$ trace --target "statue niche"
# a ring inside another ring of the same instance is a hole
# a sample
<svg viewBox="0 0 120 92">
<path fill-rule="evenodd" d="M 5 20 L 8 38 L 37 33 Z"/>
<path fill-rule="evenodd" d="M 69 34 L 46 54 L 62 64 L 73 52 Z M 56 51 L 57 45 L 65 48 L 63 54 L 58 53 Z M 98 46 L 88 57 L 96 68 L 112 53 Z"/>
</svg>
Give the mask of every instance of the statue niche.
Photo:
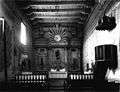
<svg viewBox="0 0 120 92">
<path fill-rule="evenodd" d="M 69 55 L 70 61 L 68 63 L 68 70 L 71 71 L 79 71 L 80 69 L 80 63 L 81 65 L 80 56 L 80 49 L 76 48 L 71 48 L 70 51 L 70 57 Z"/>
<path fill-rule="evenodd" d="M 52 62 L 52 68 L 58 71 L 64 68 L 65 68 L 65 53 L 64 49 L 59 48 L 55 48 L 57 49 L 54 49 L 53 56 L 54 54 L 53 58 L 54 56 L 53 61 L 55 62 Z M 63 56 L 64 54 L 64 58 Z"/>
<path fill-rule="evenodd" d="M 45 53 L 47 53 L 45 48 L 40 48 L 37 50 L 36 59 L 36 66 L 37 70 L 44 70 L 46 67 L 47 69 L 46 64 L 46 60 L 47 54 Z"/>
</svg>

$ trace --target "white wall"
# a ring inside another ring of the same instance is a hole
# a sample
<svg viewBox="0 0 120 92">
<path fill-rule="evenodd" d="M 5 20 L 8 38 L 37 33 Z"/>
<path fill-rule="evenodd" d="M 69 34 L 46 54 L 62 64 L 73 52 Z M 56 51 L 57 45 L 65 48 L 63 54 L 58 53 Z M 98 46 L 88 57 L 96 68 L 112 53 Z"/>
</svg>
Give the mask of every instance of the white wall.
<svg viewBox="0 0 120 92">
<path fill-rule="evenodd" d="M 108 15 L 112 13 L 111 12 L 115 13 L 115 16 L 117 20 L 116 21 L 117 24 L 116 28 L 111 31 L 110 32 L 106 30 L 107 31 L 101 31 L 95 30 L 95 27 L 93 27 L 92 31 L 94 32 L 88 37 L 86 37 L 88 38 L 84 40 L 83 51 L 83 55 L 84 65 L 85 67 L 87 62 L 88 63 L 95 62 L 95 46 L 106 44 L 113 44 L 118 46 L 118 64 L 119 62 L 118 66 L 120 69 L 120 52 L 119 48 L 120 40 L 120 3 L 119 6 L 116 8 L 114 8 L 115 12 L 110 10 L 108 13 Z M 84 31 L 86 31 L 86 32 L 90 30 L 88 29 Z M 94 26 L 95 26 L 98 24 L 96 23 Z"/>
<path fill-rule="evenodd" d="M 22 43 L 21 45 L 19 38 L 20 40 L 20 28 L 21 30 L 20 25 L 21 27 L 20 23 L 21 25 L 21 20 L 19 16 L 17 16 L 18 14 L 13 13 L 9 7 L 7 7 L 9 6 L 5 4 L 4 0 L 0 0 L 0 18 L 3 17 L 9 26 L 10 30 L 10 31 L 14 31 L 15 36 L 14 40 L 15 40 L 13 45 L 12 43 L 12 48 L 13 48 L 11 52 L 15 53 L 14 52 L 14 50 L 15 46 L 22 47 Z M 30 35 L 30 29 L 28 25 L 27 24 L 26 22 L 27 27 L 27 31 L 28 35 L 27 33 L 28 40 L 28 42 L 29 40 L 28 45 L 32 43 L 29 42 L 31 42 Z M 4 70 L 3 68 L 0 72 L 0 81 L 3 81 L 4 79 Z M 10 75 L 11 77 L 13 73 L 12 72 L 12 68 L 10 69 L 8 69 L 8 77 Z M 16 61 L 14 54 L 13 55 L 11 61 L 12 66 L 13 64 L 14 59 Z M 10 3 L 13 1 L 11 0 L 9 2 L 9 0 L 7 1 Z M 0 62 L 5 62 L 1 60 Z M 1 64 L 0 66 L 2 66 Z M 23 47 L 24 49 L 24 46 Z"/>
</svg>

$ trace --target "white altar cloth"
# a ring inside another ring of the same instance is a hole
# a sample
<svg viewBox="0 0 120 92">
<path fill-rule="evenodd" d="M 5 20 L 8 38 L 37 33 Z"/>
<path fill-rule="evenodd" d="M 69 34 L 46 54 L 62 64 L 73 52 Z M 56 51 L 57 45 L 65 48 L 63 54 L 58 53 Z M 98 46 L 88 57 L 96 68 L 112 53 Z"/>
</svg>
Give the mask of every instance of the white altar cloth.
<svg viewBox="0 0 120 92">
<path fill-rule="evenodd" d="M 67 72 L 65 71 L 66 72 L 60 71 L 53 71 L 55 72 L 50 71 L 49 74 L 49 78 L 67 78 Z"/>
</svg>

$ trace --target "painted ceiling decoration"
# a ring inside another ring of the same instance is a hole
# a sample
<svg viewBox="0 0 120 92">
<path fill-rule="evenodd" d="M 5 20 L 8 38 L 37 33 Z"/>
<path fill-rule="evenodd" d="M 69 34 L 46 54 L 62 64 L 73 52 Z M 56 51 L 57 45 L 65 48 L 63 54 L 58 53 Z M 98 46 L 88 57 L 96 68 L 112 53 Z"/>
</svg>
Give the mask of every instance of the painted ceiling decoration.
<svg viewBox="0 0 120 92">
<path fill-rule="evenodd" d="M 49 32 L 46 32 L 45 37 L 46 38 L 50 39 L 49 40 L 49 45 L 67 45 L 68 44 L 67 40 L 69 36 L 70 38 L 70 33 L 66 31 L 68 30 L 64 29 L 66 28 L 60 27 L 56 24 L 56 26 L 52 28 L 49 28 Z"/>
<path fill-rule="evenodd" d="M 45 35 L 47 34 L 49 36 L 47 37 L 49 40 L 49 44 L 51 43 L 55 43 L 56 45 L 62 43 L 64 43 L 65 46 L 68 42 L 67 43 L 68 38 L 72 37 L 74 38 L 77 36 L 79 39 L 83 33 L 83 30 L 84 26 L 96 4 L 98 4 L 98 0 L 13 0 L 14 4 L 16 8 L 19 12 L 22 18 L 24 18 L 30 25 L 32 29 L 32 33 L 33 45 L 38 44 L 33 41 L 40 42 L 41 42 L 41 39 L 46 39 Z M 79 38 L 78 36 L 79 34 Z"/>
<path fill-rule="evenodd" d="M 75 22 L 79 22 L 82 23 L 79 21 L 84 20 L 81 22 L 84 22 L 90 13 L 94 6 L 96 1 L 94 0 L 15 0 L 15 2 L 19 9 L 20 10 L 28 17 L 26 18 L 29 18 L 31 22 L 33 21 L 37 21 L 38 19 L 38 23 L 40 22 L 44 23 L 45 22 L 73 22 L 71 21 Z M 34 26 L 35 25 L 37 24 L 33 22 Z M 47 18 L 51 17 L 50 18 L 50 19 Z M 79 20 L 77 21 L 74 20 Z"/>
</svg>

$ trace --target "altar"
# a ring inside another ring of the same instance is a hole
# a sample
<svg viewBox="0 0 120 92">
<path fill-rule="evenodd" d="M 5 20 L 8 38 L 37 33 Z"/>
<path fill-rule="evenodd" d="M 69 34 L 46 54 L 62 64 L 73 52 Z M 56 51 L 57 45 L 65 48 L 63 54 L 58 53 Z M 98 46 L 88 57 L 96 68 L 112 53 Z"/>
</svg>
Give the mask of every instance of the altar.
<svg viewBox="0 0 120 92">
<path fill-rule="evenodd" d="M 62 79 L 66 78 L 67 78 L 67 71 L 50 71 L 49 74 L 49 78 L 55 78 L 53 79 L 57 78 L 61 79 L 64 78 Z"/>
<path fill-rule="evenodd" d="M 49 74 L 49 86 L 53 89 L 65 89 L 65 86 L 67 82 L 66 83 L 67 75 L 67 71 L 62 71 L 58 70 L 60 71 L 54 70 L 52 71 L 50 71 Z"/>
</svg>

